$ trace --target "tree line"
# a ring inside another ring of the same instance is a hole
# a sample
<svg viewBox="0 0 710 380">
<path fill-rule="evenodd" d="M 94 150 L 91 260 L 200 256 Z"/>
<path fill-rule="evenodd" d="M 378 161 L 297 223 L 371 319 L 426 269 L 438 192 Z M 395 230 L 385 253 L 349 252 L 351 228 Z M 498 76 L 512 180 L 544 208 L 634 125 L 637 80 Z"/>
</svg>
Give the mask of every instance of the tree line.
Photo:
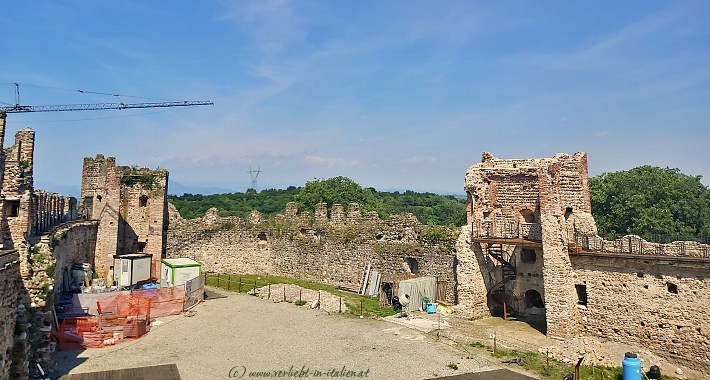
<svg viewBox="0 0 710 380">
<path fill-rule="evenodd" d="M 283 213 L 288 202 L 298 202 L 300 211 L 314 212 L 316 203 L 325 202 L 330 210 L 333 204 L 342 204 L 346 210 L 349 203 L 358 203 L 362 214 L 371 211 L 377 212 L 382 219 L 394 214 L 413 213 L 422 224 L 461 226 L 466 223 L 465 200 L 451 195 L 440 195 L 432 193 L 420 193 L 411 191 L 391 192 L 378 191 L 371 187 L 365 188 L 348 178 L 340 176 L 328 179 L 318 179 L 308 182 L 302 187 L 291 186 L 286 189 L 272 189 L 257 191 L 250 189 L 243 193 L 236 193 L 205 195 L 197 194 L 184 194 L 180 196 L 171 195 L 168 200 L 175 205 L 183 218 L 189 219 L 203 216 L 209 208 L 216 207 L 220 216 L 232 216 L 247 217 L 251 211 L 255 210 L 268 217 Z"/>
<path fill-rule="evenodd" d="M 701 177 L 683 174 L 677 169 L 642 166 L 630 170 L 606 173 L 589 179 L 593 215 L 596 221 L 600 235 L 610 238 L 627 234 L 636 234 L 651 240 L 685 239 L 706 241 L 710 235 L 710 188 L 702 184 Z M 442 195 L 409 191 L 399 192 L 378 191 L 371 187 L 365 188 L 348 178 L 340 176 L 334 178 L 309 181 L 302 187 L 291 186 L 286 189 L 248 190 L 242 193 L 216 194 L 212 195 L 186 194 L 179 196 L 170 196 L 170 200 L 185 219 L 200 217 L 211 207 L 217 207 L 220 215 L 246 217 L 253 209 L 268 217 L 283 212 L 288 202 L 297 202 L 300 210 L 313 212 L 317 203 L 326 202 L 330 211 L 333 204 L 342 204 L 347 210 L 347 205 L 352 202 L 358 203 L 362 212 L 375 211 L 382 218 L 401 213 L 413 213 L 423 224 L 460 226 L 466 223 L 466 200 L 450 195 Z"/>
</svg>

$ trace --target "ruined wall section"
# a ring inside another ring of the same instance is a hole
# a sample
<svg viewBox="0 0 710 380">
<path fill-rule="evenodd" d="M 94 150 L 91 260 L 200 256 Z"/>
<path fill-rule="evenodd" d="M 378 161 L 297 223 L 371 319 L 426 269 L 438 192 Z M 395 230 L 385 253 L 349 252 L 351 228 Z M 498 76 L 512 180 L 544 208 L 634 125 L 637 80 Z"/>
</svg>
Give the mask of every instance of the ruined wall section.
<svg viewBox="0 0 710 380">
<path fill-rule="evenodd" d="M 541 187 L 540 200 L 540 205 L 542 240 L 542 256 L 543 262 L 542 273 L 544 288 L 544 295 L 545 315 L 547 323 L 547 336 L 559 338 L 571 338 L 575 331 L 574 309 L 575 305 L 574 286 L 570 261 L 562 229 L 563 215 L 561 208 L 560 174 L 561 164 L 554 163 L 546 168 L 540 170 L 540 183 Z"/>
<path fill-rule="evenodd" d="M 17 195 L 26 191 L 32 190 L 32 179 L 33 159 L 35 132 L 29 129 L 16 132 L 15 138 L 15 145 L 3 149 L 5 158 L 4 163 L 2 192 L 8 196 Z"/>
<path fill-rule="evenodd" d="M 3 206 L 3 241 L 4 247 L 17 249 L 20 253 L 23 272 L 27 270 L 23 252 L 27 251 L 28 247 L 27 239 L 30 234 L 30 228 L 34 223 L 32 211 L 32 205 L 33 180 L 32 176 L 34 143 L 34 131 L 27 129 L 16 132 L 14 145 L 8 148 L 3 149 L 4 159 L 3 164 L 3 180 L 1 193 Z"/>
<path fill-rule="evenodd" d="M 49 248 L 51 257 L 53 260 L 52 279 L 55 289 L 61 290 L 63 286 L 63 272 L 70 270 L 72 264 L 77 263 L 90 263 L 94 268 L 94 260 L 99 222 L 92 220 L 78 220 L 63 224 L 54 228 L 49 235 Z"/>
<path fill-rule="evenodd" d="M 633 342 L 643 345 L 655 351 L 657 355 L 681 360 L 689 365 L 706 373 L 710 373 L 710 313 L 707 306 L 710 302 L 710 276 L 710 263 L 655 260 L 651 258 L 613 258 L 588 255 L 570 255 L 575 277 L 575 285 L 582 287 L 587 298 L 586 305 L 577 305 L 578 325 L 582 333 L 624 343 Z"/>
<path fill-rule="evenodd" d="M 324 219 L 323 205 L 319 206 L 314 217 L 309 213 L 298 213 L 295 204 L 289 204 L 285 214 L 265 220 L 251 216 L 249 220 L 261 220 L 256 224 L 233 217 L 225 218 L 218 217 L 214 209 L 208 211 L 204 218 L 187 221 L 175 221 L 170 225 L 167 252 L 168 257 L 189 257 L 204 263 L 205 270 L 226 273 L 259 273 L 303 278 L 349 288 L 357 288 L 367 264 L 384 275 L 393 275 L 411 273 L 405 259 L 417 260 L 418 275 L 433 276 L 447 283 L 447 300 L 454 302 L 454 290 L 455 231 L 438 243 L 426 239 L 426 226 L 421 225 L 413 215 L 394 216 L 386 220 L 375 218 L 375 214 L 362 215 L 357 205 L 350 204 L 346 216 L 341 205 L 334 205 L 330 219 Z"/>
<path fill-rule="evenodd" d="M 0 379 L 10 379 L 13 365 L 13 349 L 16 339 L 16 323 L 18 303 L 18 296 L 21 291 L 19 256 L 13 251 L 4 250 L 0 252 Z"/>
<path fill-rule="evenodd" d="M 167 257 L 187 257 L 203 263 L 203 269 L 208 272 L 225 273 L 249 273 L 264 274 L 273 272 L 271 245 L 267 241 L 267 227 L 259 228 L 236 217 L 217 217 L 217 209 L 211 208 L 203 218 L 188 220 L 174 218 L 170 225 L 167 249 Z M 277 227 L 272 227 L 272 231 L 279 231 Z"/>
<path fill-rule="evenodd" d="M 32 227 L 32 235 L 39 236 L 47 232 L 53 227 L 77 218 L 77 202 L 76 198 L 69 196 L 65 196 L 55 193 L 39 190 L 34 191 L 32 211 L 34 223 Z"/>
<path fill-rule="evenodd" d="M 456 248 L 458 264 L 456 268 L 458 300 L 457 314 L 467 318 L 483 318 L 491 316 L 490 310 L 488 306 L 487 295 L 488 289 L 499 280 L 491 277 L 491 273 L 494 273 L 494 268 L 490 262 L 486 260 L 480 244 L 472 242 L 471 226 L 463 226 L 456 244 Z"/>
<path fill-rule="evenodd" d="M 560 202 L 563 209 L 572 208 L 573 212 L 577 213 L 581 212 L 591 214 L 591 203 L 589 187 L 587 153 L 578 152 L 573 155 L 559 153 L 554 156 L 555 160 L 560 163 L 559 183 L 560 185 Z"/>
</svg>

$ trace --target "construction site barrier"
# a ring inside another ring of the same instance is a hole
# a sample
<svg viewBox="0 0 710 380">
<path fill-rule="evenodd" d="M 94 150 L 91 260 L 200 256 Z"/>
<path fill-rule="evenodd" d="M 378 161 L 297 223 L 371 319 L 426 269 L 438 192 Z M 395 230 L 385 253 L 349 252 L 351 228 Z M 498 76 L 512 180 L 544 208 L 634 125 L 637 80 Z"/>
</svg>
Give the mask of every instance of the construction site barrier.
<svg viewBox="0 0 710 380">
<path fill-rule="evenodd" d="M 150 329 L 150 320 L 154 318 L 181 314 L 189 302 L 190 308 L 203 300 L 204 286 L 204 275 L 188 282 L 189 295 L 186 299 L 186 285 L 153 289 L 143 289 L 130 292 L 121 292 L 106 298 L 97 301 L 97 315 L 66 318 L 55 326 L 53 334 L 58 350 L 80 350 L 107 346 L 116 344 L 125 340 L 138 338 L 146 334 Z"/>
</svg>

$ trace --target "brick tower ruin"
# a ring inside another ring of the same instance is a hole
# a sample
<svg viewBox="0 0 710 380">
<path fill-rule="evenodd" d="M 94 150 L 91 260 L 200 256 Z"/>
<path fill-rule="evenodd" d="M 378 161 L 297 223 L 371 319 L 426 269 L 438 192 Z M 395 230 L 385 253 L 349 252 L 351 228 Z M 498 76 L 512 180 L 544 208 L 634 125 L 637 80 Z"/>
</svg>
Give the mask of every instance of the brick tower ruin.
<svg viewBox="0 0 710 380">
<path fill-rule="evenodd" d="M 710 343 L 707 326 L 710 314 L 706 306 L 710 300 L 710 245 L 691 241 L 677 241 L 665 244 L 648 242 L 638 236 L 630 235 L 614 240 L 607 240 L 598 235 L 591 208 L 586 153 L 556 154 L 552 158 L 500 160 L 486 151 L 481 162 L 471 166 L 466 173 L 465 188 L 468 196 L 467 225 L 463 227 L 457 243 L 457 267 L 458 313 L 475 318 L 507 313 L 529 322 L 551 337 L 565 339 L 580 335 L 592 335 L 619 342 L 640 344 L 663 356 L 672 355 L 710 374 Z"/>
<path fill-rule="evenodd" d="M 164 257 L 168 224 L 167 199 L 167 191 L 168 171 L 164 169 L 153 170 L 145 168 L 118 166 L 114 157 L 105 157 L 99 154 L 94 158 L 84 158 L 80 206 L 79 212 L 83 218 L 99 220 L 99 224 L 95 255 L 96 272 L 105 277 L 109 269 L 113 264 L 113 256 L 134 253 L 148 253 L 153 255 L 154 266 Z"/>
<path fill-rule="evenodd" d="M 465 251 L 473 251 L 474 255 L 461 255 L 458 268 L 459 290 L 459 303 L 465 306 L 464 311 L 471 316 L 484 316 L 489 314 L 491 309 L 498 310 L 503 306 L 532 322 L 547 323 L 547 335 L 559 337 L 570 337 L 574 330 L 573 313 L 576 301 L 569 257 L 567 253 L 567 227 L 572 220 L 589 221 L 586 225 L 590 232 L 596 232 L 592 217 L 587 174 L 587 157 L 585 153 L 577 153 L 573 155 L 559 154 L 546 159 L 501 160 L 486 152 L 481 162 L 470 167 L 466 173 L 465 188 L 468 196 L 467 221 L 470 226 L 461 234 L 471 242 L 470 248 L 460 247 Z"/>
</svg>

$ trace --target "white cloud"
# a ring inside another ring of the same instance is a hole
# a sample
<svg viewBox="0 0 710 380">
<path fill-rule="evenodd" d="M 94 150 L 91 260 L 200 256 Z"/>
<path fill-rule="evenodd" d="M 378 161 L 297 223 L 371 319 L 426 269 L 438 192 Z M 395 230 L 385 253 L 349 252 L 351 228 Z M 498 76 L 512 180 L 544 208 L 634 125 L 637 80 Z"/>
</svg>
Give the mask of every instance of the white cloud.
<svg viewBox="0 0 710 380">
<path fill-rule="evenodd" d="M 406 159 L 402 163 L 413 164 L 430 163 L 434 163 L 437 161 L 437 157 L 433 156 L 413 156 Z"/>
<path fill-rule="evenodd" d="M 341 168 L 350 167 L 358 165 L 358 162 L 355 160 L 351 160 L 339 157 L 326 157 L 320 156 L 310 155 L 304 157 L 303 161 L 309 164 L 320 165 L 330 167 L 337 167 Z"/>
</svg>

